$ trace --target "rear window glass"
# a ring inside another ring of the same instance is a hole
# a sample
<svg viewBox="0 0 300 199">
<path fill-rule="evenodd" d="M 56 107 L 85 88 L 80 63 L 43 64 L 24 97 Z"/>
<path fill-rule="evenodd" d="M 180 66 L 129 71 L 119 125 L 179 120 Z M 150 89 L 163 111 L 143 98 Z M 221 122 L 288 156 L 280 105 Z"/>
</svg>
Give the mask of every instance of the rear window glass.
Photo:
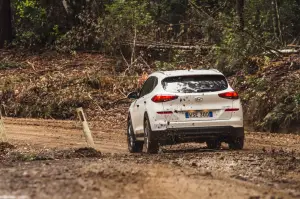
<svg viewBox="0 0 300 199">
<path fill-rule="evenodd" d="M 176 93 L 195 93 L 208 92 L 219 91 L 224 90 L 228 88 L 228 84 L 224 76 L 220 75 L 200 75 L 196 76 L 181 76 L 171 77 L 165 78 L 162 82 L 163 87 L 166 91 Z"/>
</svg>

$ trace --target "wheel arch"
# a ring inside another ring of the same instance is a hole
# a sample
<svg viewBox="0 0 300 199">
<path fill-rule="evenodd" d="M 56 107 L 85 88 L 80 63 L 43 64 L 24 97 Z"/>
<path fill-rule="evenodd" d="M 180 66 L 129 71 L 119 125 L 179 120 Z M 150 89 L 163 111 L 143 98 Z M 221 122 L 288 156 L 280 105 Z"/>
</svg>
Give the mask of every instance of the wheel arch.
<svg viewBox="0 0 300 199">
<path fill-rule="evenodd" d="M 132 129 L 134 134 L 136 134 L 134 127 L 134 121 L 132 120 L 131 111 L 128 111 L 127 120 L 127 130 L 128 128 L 129 122 L 130 120 L 133 129 Z M 126 129 L 126 133 L 127 135 L 127 131 Z"/>
<path fill-rule="evenodd" d="M 147 111 L 144 112 L 144 117 L 143 122 L 147 121 L 146 120 L 147 117 L 149 120 L 149 116 Z"/>
<path fill-rule="evenodd" d="M 128 123 L 131 118 L 131 113 L 132 112 L 128 111 L 127 117 L 127 121 Z"/>
</svg>

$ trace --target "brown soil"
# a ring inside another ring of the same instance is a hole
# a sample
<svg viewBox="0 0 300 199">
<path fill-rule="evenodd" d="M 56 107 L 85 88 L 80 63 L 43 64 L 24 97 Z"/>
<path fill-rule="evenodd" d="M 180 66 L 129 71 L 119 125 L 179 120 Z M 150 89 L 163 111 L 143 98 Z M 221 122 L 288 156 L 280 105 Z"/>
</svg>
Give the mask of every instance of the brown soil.
<svg viewBox="0 0 300 199">
<path fill-rule="evenodd" d="M 39 120 L 27 119 L 14 119 L 6 118 L 5 122 L 9 143 L 15 147 L 1 147 L 0 162 L 0 198 L 5 195 L 32 198 L 150 198 L 239 198 L 300 198 L 300 136 L 287 134 L 247 133 L 245 150 L 239 151 L 232 151 L 225 145 L 218 151 L 209 150 L 203 145 L 194 143 L 163 147 L 158 155 L 138 154 L 129 154 L 126 149 L 127 145 L 123 125 L 113 129 L 104 123 L 91 123 L 91 128 L 96 145 L 96 150 L 87 148 L 79 124 L 72 121 Z"/>
<path fill-rule="evenodd" d="M 0 142 L 0 152 L 3 153 L 7 150 L 9 149 L 13 149 L 14 147 L 14 146 L 6 142 Z"/>
</svg>

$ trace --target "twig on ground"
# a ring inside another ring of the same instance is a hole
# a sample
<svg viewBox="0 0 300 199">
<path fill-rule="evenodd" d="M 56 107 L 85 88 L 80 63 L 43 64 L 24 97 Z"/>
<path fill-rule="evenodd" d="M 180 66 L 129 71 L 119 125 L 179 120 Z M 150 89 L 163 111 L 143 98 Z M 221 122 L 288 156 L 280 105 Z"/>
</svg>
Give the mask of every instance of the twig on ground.
<svg viewBox="0 0 300 199">
<path fill-rule="evenodd" d="M 34 64 L 27 60 L 26 63 L 31 66 L 31 67 L 35 72 L 36 70 Z"/>
<path fill-rule="evenodd" d="M 121 94 L 125 97 L 127 97 L 127 96 L 123 91 L 122 93 L 121 89 L 118 89 Z"/>
<path fill-rule="evenodd" d="M 143 60 L 141 61 L 145 63 L 143 64 L 147 64 L 145 65 L 149 68 L 147 69 L 151 69 L 151 68 L 147 62 L 140 56 L 139 59 Z"/>
<path fill-rule="evenodd" d="M 127 95 L 126 97 L 118 99 L 110 104 L 110 105 L 114 105 L 119 102 L 124 100 L 127 99 Z"/>
<path fill-rule="evenodd" d="M 132 63 L 132 64 L 128 66 L 128 68 L 124 71 L 123 78 L 126 74 L 126 72 L 128 72 L 133 65 L 134 64 L 137 62 L 140 57 L 136 58 Z M 122 78 L 122 80 L 123 80 L 123 79 Z"/>
<path fill-rule="evenodd" d="M 129 67 L 130 67 L 129 63 L 127 61 L 122 52 L 122 50 L 120 50 L 122 57 L 125 62 L 128 68 Z"/>
<path fill-rule="evenodd" d="M 88 96 L 94 103 L 99 109 L 101 112 L 105 112 L 104 111 L 100 105 L 94 100 L 90 94 L 89 92 L 88 95 Z"/>
</svg>

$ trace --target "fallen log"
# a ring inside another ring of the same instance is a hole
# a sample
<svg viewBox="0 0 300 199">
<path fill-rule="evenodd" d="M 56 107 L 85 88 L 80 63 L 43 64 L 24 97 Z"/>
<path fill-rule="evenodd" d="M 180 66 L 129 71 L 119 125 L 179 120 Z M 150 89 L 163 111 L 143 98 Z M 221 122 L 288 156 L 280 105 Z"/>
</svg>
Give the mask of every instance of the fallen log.
<svg viewBox="0 0 300 199">
<path fill-rule="evenodd" d="M 198 50 L 203 49 L 208 50 L 206 49 L 211 49 L 211 46 L 205 45 L 192 45 L 194 46 L 186 45 L 171 44 L 159 43 L 144 43 L 138 42 L 134 44 L 136 45 L 134 46 L 139 47 L 143 47 L 149 49 L 171 49 L 188 50 Z M 127 43 L 123 43 L 123 45 L 133 45 L 133 43 L 129 43 L 131 42 Z"/>
</svg>

